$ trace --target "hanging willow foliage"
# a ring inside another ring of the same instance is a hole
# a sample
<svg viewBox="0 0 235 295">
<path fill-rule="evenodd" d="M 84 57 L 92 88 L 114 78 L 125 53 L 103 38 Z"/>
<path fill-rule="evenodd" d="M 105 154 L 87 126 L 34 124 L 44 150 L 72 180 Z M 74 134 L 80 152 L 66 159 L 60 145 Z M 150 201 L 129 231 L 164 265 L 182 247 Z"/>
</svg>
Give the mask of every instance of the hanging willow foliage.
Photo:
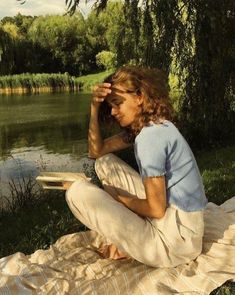
<svg viewBox="0 0 235 295">
<path fill-rule="evenodd" d="M 175 60 L 174 70 L 178 75 L 183 93 L 179 115 L 181 120 L 184 132 L 194 145 L 201 146 L 208 146 L 216 142 L 227 139 L 231 140 L 234 129 L 235 118 L 234 107 L 232 109 L 232 104 L 234 104 L 234 62 L 235 48 L 234 44 L 235 28 L 235 2 L 232 0 L 217 1 L 211 0 L 171 0 L 167 1 L 163 0 L 143 1 L 143 16 L 144 34 L 147 36 L 143 59 L 145 65 L 150 66 L 157 66 L 162 68 L 169 73 L 172 69 L 172 61 Z M 154 32 L 158 32 L 153 45 Z M 153 17 L 155 17 L 155 26 L 153 29 Z"/>
<path fill-rule="evenodd" d="M 133 54 L 132 59 L 138 60 L 139 59 L 138 52 L 138 46 L 140 39 L 140 21 L 141 23 L 140 14 L 140 10 L 138 7 L 138 0 L 128 0 L 124 2 L 123 11 L 124 9 L 125 22 L 125 26 L 130 28 L 133 36 L 134 41 L 133 44 Z"/>
<path fill-rule="evenodd" d="M 203 145 L 209 145 L 216 141 L 227 139 L 233 140 L 232 135 L 234 130 L 235 114 L 231 106 L 234 95 L 234 85 L 231 84 L 234 73 L 234 42 L 232 36 L 235 36 L 235 21 L 234 17 L 228 17 L 228 12 L 234 10 L 234 6 L 233 1 L 202 1 L 187 2 L 188 16 L 191 11 L 191 18 L 183 27 L 188 27 L 185 31 L 185 44 L 180 48 L 184 49 L 184 54 L 182 55 L 179 47 L 177 54 L 179 62 L 180 71 L 186 70 L 187 73 L 184 78 L 185 91 L 185 95 L 182 101 L 181 116 L 182 120 L 190 124 L 191 129 L 186 129 L 188 136 L 198 145 L 198 137 Z M 178 45 L 183 41 L 182 37 L 178 39 Z M 228 88 L 233 89 L 228 96 Z M 190 50 L 192 54 L 186 52 Z"/>
</svg>

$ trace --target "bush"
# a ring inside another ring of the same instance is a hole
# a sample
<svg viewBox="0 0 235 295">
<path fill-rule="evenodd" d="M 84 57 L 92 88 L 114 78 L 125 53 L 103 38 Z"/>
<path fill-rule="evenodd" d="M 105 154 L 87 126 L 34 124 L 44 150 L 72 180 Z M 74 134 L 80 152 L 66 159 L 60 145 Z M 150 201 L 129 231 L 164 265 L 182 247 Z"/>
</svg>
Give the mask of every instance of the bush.
<svg viewBox="0 0 235 295">
<path fill-rule="evenodd" d="M 117 58 L 116 54 L 110 51 L 102 51 L 96 55 L 96 62 L 98 66 L 102 68 L 102 67 L 106 70 L 110 70 L 115 69 L 115 68 L 117 64 Z"/>
</svg>

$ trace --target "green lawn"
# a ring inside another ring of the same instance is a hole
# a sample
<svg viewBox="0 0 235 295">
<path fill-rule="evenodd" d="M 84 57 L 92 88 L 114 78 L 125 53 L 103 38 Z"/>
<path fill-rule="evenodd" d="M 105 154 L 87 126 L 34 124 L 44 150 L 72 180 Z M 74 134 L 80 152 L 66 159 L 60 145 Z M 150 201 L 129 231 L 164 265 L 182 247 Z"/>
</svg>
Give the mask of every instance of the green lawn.
<svg viewBox="0 0 235 295">
<path fill-rule="evenodd" d="M 30 188 L 34 183 L 26 183 L 27 191 L 22 190 L 14 193 L 14 205 L 9 212 L 3 211 L 0 212 L 0 257 L 9 255 L 18 251 L 29 254 L 40 248 L 45 250 L 61 236 L 86 229 L 81 223 L 74 218 L 68 207 L 64 197 L 64 193 L 59 191 L 39 191 L 33 194 Z M 209 151 L 201 151 L 195 154 L 204 182 L 206 194 L 210 202 L 213 202 L 219 205 L 235 195 L 235 145 L 230 146 Z M 235 294 L 235 285 L 228 281 L 226 284 L 211 293 L 214 295 L 223 295 Z M 133 159 L 128 152 L 122 152 L 118 155 L 131 164 Z"/>
<path fill-rule="evenodd" d="M 90 74 L 85 76 L 77 77 L 76 80 L 76 84 L 77 82 L 80 86 L 81 84 L 82 91 L 87 91 L 90 93 L 93 86 L 97 84 L 97 83 L 101 83 L 108 75 L 112 73 L 112 71 L 105 71 L 98 73 L 94 74 Z"/>
<path fill-rule="evenodd" d="M 229 146 L 229 147 L 217 149 L 212 151 L 202 152 L 202 151 L 195 155 L 202 175 L 207 197 L 209 201 L 213 202 L 219 205 L 231 197 L 235 196 L 235 146 Z"/>
</svg>

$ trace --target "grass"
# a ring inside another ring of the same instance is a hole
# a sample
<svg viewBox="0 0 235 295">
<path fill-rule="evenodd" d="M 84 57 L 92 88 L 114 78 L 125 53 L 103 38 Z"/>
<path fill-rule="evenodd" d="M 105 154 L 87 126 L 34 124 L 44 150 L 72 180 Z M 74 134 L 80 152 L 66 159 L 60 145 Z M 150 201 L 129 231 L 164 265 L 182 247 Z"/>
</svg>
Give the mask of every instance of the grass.
<svg viewBox="0 0 235 295">
<path fill-rule="evenodd" d="M 201 151 L 195 155 L 196 157 L 200 171 L 202 175 L 206 193 L 208 200 L 215 203 L 219 205 L 223 203 L 228 199 L 235 196 L 235 145 L 216 149 L 212 151 Z"/>
<path fill-rule="evenodd" d="M 86 228 L 75 219 L 68 208 L 64 198 L 64 193 L 57 191 L 40 191 L 36 192 L 32 188 L 36 186 L 35 182 L 32 182 L 31 192 L 27 194 L 28 198 L 27 202 L 20 196 L 16 199 L 14 199 L 12 207 L 8 205 L 8 210 L 2 210 L 0 217 L 0 241 L 0 257 L 9 255 L 16 252 L 23 252 L 28 255 L 38 249 L 46 249 L 62 235 L 65 234 L 83 230 Z"/>
<path fill-rule="evenodd" d="M 209 294 L 211 295 L 234 295 L 235 293 L 235 283 L 231 281 L 228 281 L 226 282 L 221 286 L 216 289 Z"/>
<path fill-rule="evenodd" d="M 44 191 L 39 188 L 32 179 L 27 180 L 23 179 L 17 184 L 10 182 L 12 196 L 12 200 L 8 202 L 8 208 L 4 210 L 0 211 L 0 257 L 9 255 L 19 251 L 29 255 L 37 249 L 46 249 L 63 235 L 87 229 L 71 214 L 64 197 L 64 192 L 58 191 Z M 235 146 L 232 145 L 227 147 L 214 149 L 209 151 L 200 151 L 195 154 L 202 175 L 206 193 L 209 200 L 219 205 L 231 197 L 235 196 L 235 189 L 234 185 L 235 181 L 234 173 L 235 163 Z M 228 280 L 225 284 L 212 292 L 211 295 L 230 295 L 235 294 L 235 284 Z M 131 158 L 129 150 L 116 153 L 136 169 L 133 155 Z M 95 176 L 94 171 L 87 171 L 91 168 L 84 165 L 84 172 L 90 177 L 92 177 L 94 182 L 98 184 Z"/>
<path fill-rule="evenodd" d="M 90 92 L 92 88 L 95 84 L 100 83 L 110 74 L 113 72 L 111 71 L 105 71 L 94 74 L 90 74 L 85 76 L 77 77 L 76 79 L 76 83 L 78 83 L 83 91 L 88 91 Z"/>
</svg>

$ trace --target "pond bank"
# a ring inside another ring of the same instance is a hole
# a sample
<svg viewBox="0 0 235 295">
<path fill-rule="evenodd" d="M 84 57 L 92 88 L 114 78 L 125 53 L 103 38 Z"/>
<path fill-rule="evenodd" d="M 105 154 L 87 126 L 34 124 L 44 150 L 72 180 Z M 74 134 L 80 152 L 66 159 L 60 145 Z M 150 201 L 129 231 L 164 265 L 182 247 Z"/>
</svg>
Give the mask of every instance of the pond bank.
<svg viewBox="0 0 235 295">
<path fill-rule="evenodd" d="M 0 88 L 0 94 L 8 95 L 15 94 L 26 94 L 30 93 L 37 94 L 41 93 L 60 92 L 65 92 L 72 91 L 77 92 L 79 91 L 79 87 L 72 88 L 67 86 L 63 86 L 65 87 L 39 87 L 25 88 L 27 87 L 21 88 L 22 87 L 14 88 Z"/>
<path fill-rule="evenodd" d="M 0 76 L 0 94 L 14 94 L 37 93 L 49 92 L 76 91 L 80 91 L 80 83 L 77 78 L 79 77 L 71 76 L 67 73 L 61 74 L 53 74 L 55 73 L 47 74 L 48 73 L 34 74 L 27 73 L 23 74 L 4 76 Z"/>
<path fill-rule="evenodd" d="M 52 73 L 49 74 L 45 73 L 40 73 L 36 74 L 26 73 L 16 75 L 0 76 L 0 95 L 22 94 L 33 93 L 37 94 L 40 93 L 61 92 L 65 92 L 70 91 L 76 92 L 84 90 L 90 92 L 93 86 L 98 83 L 101 83 L 105 77 L 106 77 L 112 72 L 108 71 L 102 71 L 104 72 L 95 73 L 78 77 L 72 76 L 67 73 L 62 74 Z"/>
</svg>

